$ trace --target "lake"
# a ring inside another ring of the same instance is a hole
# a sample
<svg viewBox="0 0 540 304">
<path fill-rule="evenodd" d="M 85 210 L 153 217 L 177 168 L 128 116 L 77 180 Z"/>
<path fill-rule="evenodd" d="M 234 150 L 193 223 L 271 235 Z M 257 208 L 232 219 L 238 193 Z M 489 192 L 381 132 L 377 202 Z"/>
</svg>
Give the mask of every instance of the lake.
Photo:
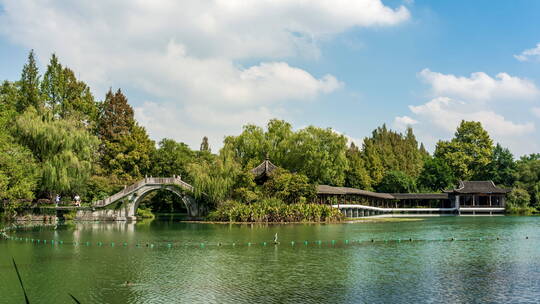
<svg viewBox="0 0 540 304">
<path fill-rule="evenodd" d="M 417 219 L 399 222 L 392 221 L 325 224 L 250 225 L 182 223 L 173 218 L 136 223 L 83 223 L 9 231 L 10 235 L 23 240 L 0 240 L 0 303 L 23 303 L 23 295 L 10 258 L 15 257 L 31 303 L 73 303 L 68 292 L 84 303 L 367 303 L 537 303 L 540 295 L 540 217 L 484 216 L 479 217 L 449 216 Z M 273 245 L 273 239 L 277 232 L 279 244 Z"/>
</svg>

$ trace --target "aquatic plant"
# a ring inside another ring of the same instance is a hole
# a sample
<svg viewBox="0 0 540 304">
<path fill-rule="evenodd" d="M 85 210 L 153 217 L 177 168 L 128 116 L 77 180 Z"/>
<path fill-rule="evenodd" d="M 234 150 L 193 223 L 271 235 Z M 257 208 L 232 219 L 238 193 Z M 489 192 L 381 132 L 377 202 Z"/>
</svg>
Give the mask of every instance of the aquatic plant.
<svg viewBox="0 0 540 304">
<path fill-rule="evenodd" d="M 342 219 L 342 214 L 336 209 L 328 205 L 312 204 L 303 203 L 287 204 L 276 198 L 267 198 L 249 205 L 230 200 L 222 204 L 215 210 L 209 214 L 208 219 L 214 221 L 243 222 L 309 222 L 332 221 L 338 221 Z"/>
</svg>

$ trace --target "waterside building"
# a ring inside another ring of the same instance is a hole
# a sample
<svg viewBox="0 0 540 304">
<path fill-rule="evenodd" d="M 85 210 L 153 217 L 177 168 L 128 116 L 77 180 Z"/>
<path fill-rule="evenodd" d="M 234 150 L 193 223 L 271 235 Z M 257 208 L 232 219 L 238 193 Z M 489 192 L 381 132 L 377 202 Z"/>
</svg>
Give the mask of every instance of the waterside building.
<svg viewBox="0 0 540 304">
<path fill-rule="evenodd" d="M 380 193 L 345 187 L 335 187 L 321 184 L 317 188 L 317 202 L 331 205 L 339 209 L 348 217 L 361 217 L 387 213 L 398 214 L 487 214 L 504 213 L 506 194 L 511 190 L 498 187 L 491 181 L 460 181 L 458 188 L 438 193 Z"/>
<path fill-rule="evenodd" d="M 511 190 L 498 187 L 491 181 L 460 181 L 458 187 L 439 193 L 381 193 L 347 187 L 338 187 L 326 185 L 318 185 L 316 203 L 329 204 L 339 209 L 348 217 L 360 217 L 384 214 L 491 214 L 504 213 L 506 194 Z M 271 173 L 278 168 L 267 158 L 251 171 L 257 184 L 264 184 L 268 179 Z"/>
</svg>

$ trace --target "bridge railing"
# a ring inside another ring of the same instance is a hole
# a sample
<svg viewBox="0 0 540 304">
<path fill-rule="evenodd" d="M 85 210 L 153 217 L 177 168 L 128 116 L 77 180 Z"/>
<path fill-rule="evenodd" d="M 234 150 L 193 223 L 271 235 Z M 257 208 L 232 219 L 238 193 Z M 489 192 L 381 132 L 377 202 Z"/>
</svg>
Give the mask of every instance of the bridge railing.
<svg viewBox="0 0 540 304">
<path fill-rule="evenodd" d="M 117 193 L 110 196 L 102 200 L 97 201 L 92 204 L 93 206 L 98 207 L 106 206 L 127 195 L 141 187 L 146 185 L 165 184 L 177 184 L 187 190 L 193 191 L 193 186 L 185 182 L 179 177 L 166 178 L 158 177 L 147 177 L 125 188 Z"/>
</svg>

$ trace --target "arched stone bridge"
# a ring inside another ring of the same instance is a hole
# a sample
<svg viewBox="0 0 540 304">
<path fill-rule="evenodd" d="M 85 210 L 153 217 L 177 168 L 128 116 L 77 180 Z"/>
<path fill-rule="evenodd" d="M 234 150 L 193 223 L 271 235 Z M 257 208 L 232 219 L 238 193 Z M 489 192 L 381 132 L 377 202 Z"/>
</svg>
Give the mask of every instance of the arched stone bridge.
<svg viewBox="0 0 540 304">
<path fill-rule="evenodd" d="M 193 191 L 193 186 L 183 181 L 179 177 L 167 178 L 146 178 L 127 187 L 115 194 L 107 198 L 92 203 L 92 210 L 77 210 L 77 220 L 113 220 L 117 221 L 136 220 L 136 211 L 140 203 L 146 195 L 156 190 L 167 190 L 172 192 L 179 196 L 185 205 L 190 217 L 200 217 L 207 211 L 204 206 L 198 203 L 191 194 Z"/>
</svg>

